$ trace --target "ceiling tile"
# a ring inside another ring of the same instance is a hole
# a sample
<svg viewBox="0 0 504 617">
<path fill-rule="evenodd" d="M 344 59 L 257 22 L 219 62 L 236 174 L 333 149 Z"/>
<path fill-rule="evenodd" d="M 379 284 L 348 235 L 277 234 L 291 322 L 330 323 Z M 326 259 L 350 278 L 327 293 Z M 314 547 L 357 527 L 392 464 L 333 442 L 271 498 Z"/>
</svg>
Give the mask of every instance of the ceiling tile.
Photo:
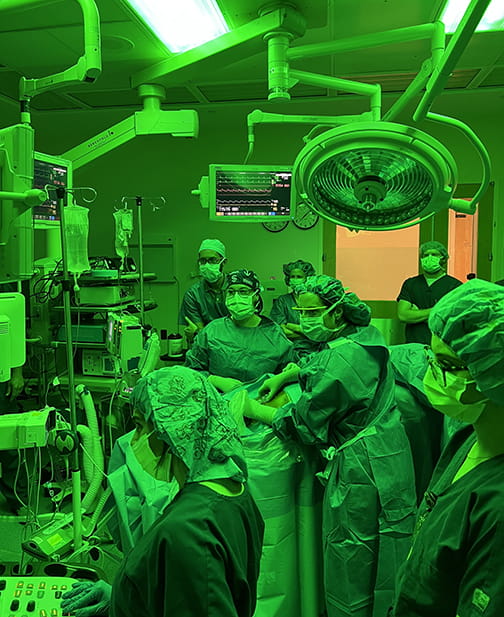
<svg viewBox="0 0 504 617">
<path fill-rule="evenodd" d="M 479 86 L 480 88 L 489 87 L 495 87 L 497 86 L 504 87 L 504 65 L 499 67 L 495 67 Z"/>
<path fill-rule="evenodd" d="M 47 92 L 36 97 L 32 100 L 31 105 L 32 110 L 47 111 L 69 110 L 74 109 L 82 109 L 78 102 L 74 102 L 60 95 L 56 92 Z"/>
</svg>

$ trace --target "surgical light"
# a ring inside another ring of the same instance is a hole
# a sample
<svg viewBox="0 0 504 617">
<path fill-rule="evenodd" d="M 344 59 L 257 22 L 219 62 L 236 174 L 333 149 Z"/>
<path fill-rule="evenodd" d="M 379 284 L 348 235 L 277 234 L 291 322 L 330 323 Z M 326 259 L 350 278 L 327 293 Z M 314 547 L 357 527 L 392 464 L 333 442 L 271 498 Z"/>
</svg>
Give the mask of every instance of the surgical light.
<svg viewBox="0 0 504 617">
<path fill-rule="evenodd" d="M 413 127 L 387 122 L 364 122 L 340 127 L 326 131 L 311 141 L 300 151 L 293 165 L 293 183 L 300 198 L 324 218 L 352 229 L 379 230 L 392 230 L 418 223 L 444 208 L 450 207 L 451 199 L 457 183 L 457 170 L 455 161 L 447 149 L 436 139 Z"/>
<path fill-rule="evenodd" d="M 448 0 L 441 15 L 440 19 L 445 25 L 445 31 L 448 33 L 454 33 L 469 4 L 470 0 Z M 490 4 L 479 24 L 475 31 L 495 31 L 504 29 L 504 3 L 500 0 L 493 0 Z"/>
<path fill-rule="evenodd" d="M 224 34 L 230 30 L 215 0 L 125 0 L 141 19 L 166 46 L 173 53 L 183 52 L 199 46 Z"/>
</svg>

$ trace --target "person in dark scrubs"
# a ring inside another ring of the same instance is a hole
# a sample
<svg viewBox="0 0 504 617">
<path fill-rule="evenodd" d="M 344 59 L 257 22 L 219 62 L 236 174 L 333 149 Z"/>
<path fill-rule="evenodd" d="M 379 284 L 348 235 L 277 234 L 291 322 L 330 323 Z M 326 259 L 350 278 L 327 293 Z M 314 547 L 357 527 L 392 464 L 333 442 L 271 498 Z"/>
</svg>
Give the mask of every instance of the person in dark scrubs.
<svg viewBox="0 0 504 617">
<path fill-rule="evenodd" d="M 181 366 L 173 366 L 154 371 L 140 380 L 130 395 L 139 444 L 136 444 L 137 458 L 144 461 L 144 469 L 170 481 L 174 476 L 180 487 L 180 492 L 157 521 L 126 556 L 115 577 L 112 587 L 103 581 L 77 583 L 63 597 L 62 610 L 77 617 L 108 615 L 112 617 L 252 617 L 256 604 L 256 591 L 264 528 L 263 520 L 246 486 L 247 468 L 236 423 L 229 412 L 227 403 L 200 373 Z M 142 457 L 137 451 L 144 448 Z"/>
<path fill-rule="evenodd" d="M 426 345 L 430 343 L 430 332 L 427 323 L 431 309 L 448 292 L 462 284 L 458 279 L 450 276 L 446 273 L 448 254 L 447 250 L 440 242 L 430 241 L 420 245 L 420 261 L 422 273 L 404 281 L 397 299 L 398 303 L 398 319 L 406 324 L 405 331 L 406 343 L 421 343 Z"/>
<path fill-rule="evenodd" d="M 213 320 L 228 315 L 223 290 L 225 279 L 223 269 L 226 262 L 226 252 L 224 244 L 219 239 L 205 239 L 201 242 L 198 252 L 198 271 L 201 278 L 185 292 L 179 312 L 179 324 L 183 326 L 189 347 L 197 333 Z"/>
<path fill-rule="evenodd" d="M 474 279 L 444 296 L 431 311 L 429 321 L 432 339 L 428 356 L 429 366 L 423 380 L 425 393 L 433 407 L 442 413 L 465 424 L 466 428 L 456 432 L 442 454 L 420 508 L 411 550 L 398 578 L 398 589 L 393 607 L 389 612 L 390 617 L 501 617 L 504 613 L 504 569 L 503 564 L 504 536 L 504 289 L 496 284 Z"/>
</svg>

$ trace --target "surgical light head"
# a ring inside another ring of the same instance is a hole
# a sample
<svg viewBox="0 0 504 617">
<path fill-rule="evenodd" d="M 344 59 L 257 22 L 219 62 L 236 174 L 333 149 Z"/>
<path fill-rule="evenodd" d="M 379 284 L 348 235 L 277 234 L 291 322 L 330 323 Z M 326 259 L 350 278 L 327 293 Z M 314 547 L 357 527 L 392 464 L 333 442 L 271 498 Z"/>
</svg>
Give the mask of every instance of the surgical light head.
<svg viewBox="0 0 504 617">
<path fill-rule="evenodd" d="M 442 209 L 450 207 L 451 199 L 457 183 L 457 168 L 452 155 L 439 141 L 415 128 L 388 122 L 359 122 L 329 130 L 310 141 L 297 156 L 293 168 L 294 184 L 299 195 L 312 209 L 328 220 L 352 229 L 383 230 L 396 229 L 420 222 Z"/>
</svg>

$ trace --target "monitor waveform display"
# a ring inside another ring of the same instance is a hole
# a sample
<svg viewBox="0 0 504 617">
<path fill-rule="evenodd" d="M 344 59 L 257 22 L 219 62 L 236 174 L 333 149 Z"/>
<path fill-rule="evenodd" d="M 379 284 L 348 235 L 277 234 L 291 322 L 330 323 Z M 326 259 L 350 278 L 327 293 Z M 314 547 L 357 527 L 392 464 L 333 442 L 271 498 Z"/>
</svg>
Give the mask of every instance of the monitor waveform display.
<svg viewBox="0 0 504 617">
<path fill-rule="evenodd" d="M 241 166 L 213 165 L 215 176 L 215 219 L 221 220 L 233 217 L 262 220 L 271 217 L 290 217 L 291 207 L 292 171 L 287 166 L 276 168 L 261 166 Z"/>
<path fill-rule="evenodd" d="M 60 216 L 57 210 L 57 201 L 54 187 L 62 187 L 67 188 L 68 184 L 68 166 L 51 160 L 45 160 L 36 156 L 34 163 L 34 176 L 33 187 L 39 189 L 44 189 L 48 185 L 54 188 L 49 192 L 49 198 L 41 204 L 33 208 L 33 220 L 58 221 Z"/>
</svg>

